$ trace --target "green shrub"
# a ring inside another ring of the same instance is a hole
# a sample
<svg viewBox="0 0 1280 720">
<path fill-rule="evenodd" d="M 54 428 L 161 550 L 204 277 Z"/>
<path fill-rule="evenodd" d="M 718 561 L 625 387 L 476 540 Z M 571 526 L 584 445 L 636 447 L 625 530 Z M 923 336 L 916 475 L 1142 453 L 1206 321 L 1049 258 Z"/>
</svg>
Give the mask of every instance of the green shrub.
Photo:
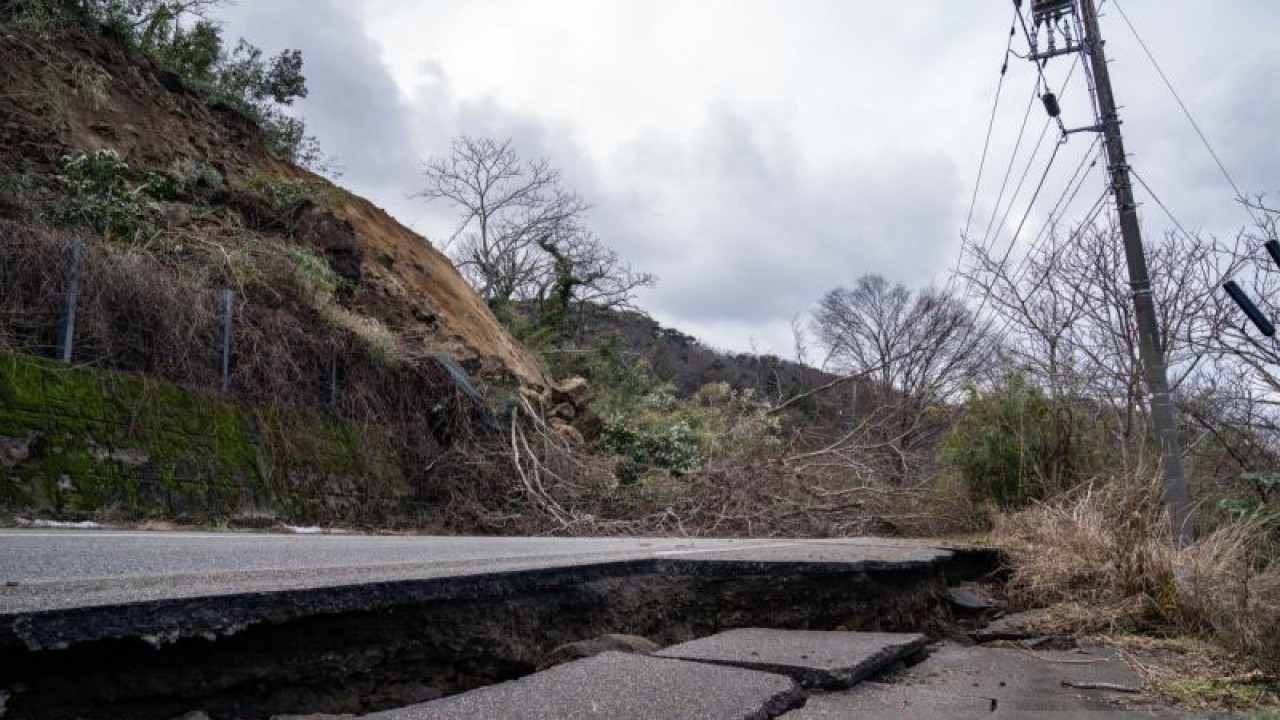
<svg viewBox="0 0 1280 720">
<path fill-rule="evenodd" d="M 617 473 L 620 482 L 626 483 L 638 479 L 651 469 L 663 469 L 678 477 L 714 461 L 733 461 L 745 459 L 779 443 L 780 420 L 766 412 L 769 404 L 760 401 L 751 390 L 737 390 L 724 383 L 708 384 L 690 398 L 677 397 L 671 384 L 663 383 L 628 404 L 616 406 L 606 417 L 603 435 L 605 446 L 620 457 Z"/>
<path fill-rule="evenodd" d="M 593 391 L 592 408 L 605 419 L 601 437 L 604 447 L 619 457 L 615 472 L 620 484 L 635 482 L 651 471 L 662 471 L 678 477 L 713 462 L 741 460 L 780 443 L 780 419 L 766 412 L 769 406 L 751 390 L 738 390 L 725 383 L 713 383 L 702 388 L 691 397 L 679 397 L 673 385 L 657 377 L 646 360 L 624 351 L 616 334 L 589 347 L 555 354 L 557 375 L 581 375 L 589 380 Z"/>
<path fill-rule="evenodd" d="M 662 388 L 663 382 L 656 375 L 647 361 L 625 350 L 620 335 L 616 333 L 586 348 L 574 349 L 553 355 L 553 371 L 559 376 L 581 375 L 590 381 L 593 388 L 595 409 L 602 414 L 608 415 L 634 405 L 642 398 Z"/>
<path fill-rule="evenodd" d="M 86 99 L 94 110 L 101 110 L 106 104 L 108 98 L 111 79 L 108 74 L 95 65 L 84 62 L 77 62 L 72 68 L 71 74 L 73 86 L 77 94 Z"/>
<path fill-rule="evenodd" d="M 349 329 L 359 338 L 374 359 L 388 367 L 394 366 L 401 358 L 400 343 L 396 334 L 384 323 L 376 318 L 348 313 L 344 324 Z"/>
<path fill-rule="evenodd" d="M 1017 507 L 1042 496 L 1045 473 L 1053 458 L 1056 437 L 1053 406 L 1040 389 L 1028 382 L 1024 375 L 1016 373 L 1007 377 L 1001 385 L 988 392 L 971 390 L 964 413 L 945 439 L 942 447 L 943 457 L 958 470 L 976 500 L 990 502 L 1001 507 Z"/>
<path fill-rule="evenodd" d="M 29 206 L 34 192 L 39 185 L 37 177 L 34 173 L 19 172 L 0 168 L 0 215 L 7 209 L 18 211 L 25 211 Z"/>
<path fill-rule="evenodd" d="M 182 158 L 173 162 L 167 171 L 146 173 L 147 182 L 144 189 L 147 194 L 156 199 L 174 201 L 189 201 L 199 187 L 214 191 L 222 189 L 225 182 L 221 173 L 214 167 L 208 163 L 187 158 Z"/>
<path fill-rule="evenodd" d="M 138 197 L 146 190 L 146 184 L 135 185 L 129 180 L 133 172 L 114 150 L 104 149 L 62 158 L 60 178 L 69 190 L 69 197 L 46 212 L 52 221 L 62 224 L 91 229 L 109 240 L 134 241 L 149 230 L 148 209 Z"/>
<path fill-rule="evenodd" d="M 278 179 L 256 171 L 247 181 L 245 186 L 247 190 L 265 199 L 283 216 L 290 215 L 303 204 L 308 202 L 323 206 L 332 204 L 335 198 L 332 188 L 314 181 Z"/>
<path fill-rule="evenodd" d="M 760 397 L 753 388 L 737 389 L 724 382 L 706 384 L 691 397 L 690 420 L 697 432 L 698 443 L 704 450 L 704 455 L 709 458 L 738 459 L 757 454 L 764 450 L 776 447 L 781 443 L 782 418 L 767 412 L 772 406 Z"/>
<path fill-rule="evenodd" d="M 298 245 L 290 245 L 286 252 L 292 266 L 294 282 L 301 296 L 315 309 L 325 311 L 332 306 L 341 285 L 341 279 L 326 260 L 307 247 Z"/>
<path fill-rule="evenodd" d="M 1235 492 L 1231 496 L 1219 499 L 1217 503 L 1217 510 L 1223 515 L 1226 522 L 1247 522 L 1255 524 L 1270 535 L 1273 539 L 1280 539 L 1280 511 L 1275 507 L 1275 502 L 1280 499 L 1280 473 L 1272 471 L 1254 471 L 1240 473 L 1234 480 Z"/>
<path fill-rule="evenodd" d="M 23 33 L 38 37 L 43 37 L 69 26 L 83 21 L 67 3 L 53 2 L 49 0 L 13 0 L 8 8 L 0 4 L 0 19 L 6 20 Z"/>
<path fill-rule="evenodd" d="M 225 186 L 225 180 L 221 173 L 209 163 L 188 158 L 182 158 L 173 162 L 168 174 L 176 180 L 187 191 L 200 187 L 215 191 L 220 190 Z"/>
<path fill-rule="evenodd" d="M 602 435 L 605 446 L 619 458 L 614 472 L 620 484 L 631 484 L 642 478 L 651 469 L 658 468 L 666 470 L 677 477 L 696 469 L 701 459 L 700 451 L 688 424 L 677 420 L 669 424 L 640 421 L 636 418 L 617 416 L 606 422 Z"/>
<path fill-rule="evenodd" d="M 541 356 L 555 358 L 559 357 L 561 338 L 540 322 L 536 312 L 518 303 L 498 301 L 489 301 L 488 306 L 502 325 L 523 345 Z M 599 359 L 594 357 L 584 362 L 571 362 L 567 364 L 573 368 L 567 371 L 566 375 L 582 375 L 591 379 L 592 371 L 587 368 Z"/>
</svg>

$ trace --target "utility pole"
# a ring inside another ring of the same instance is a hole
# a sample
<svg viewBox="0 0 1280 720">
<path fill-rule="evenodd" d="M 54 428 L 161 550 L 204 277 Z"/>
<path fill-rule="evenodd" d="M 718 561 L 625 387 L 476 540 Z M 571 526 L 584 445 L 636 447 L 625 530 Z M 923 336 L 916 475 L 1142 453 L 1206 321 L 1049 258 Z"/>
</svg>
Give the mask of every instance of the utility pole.
<svg viewBox="0 0 1280 720">
<path fill-rule="evenodd" d="M 1166 500 L 1174 526 L 1174 539 L 1180 546 L 1189 544 L 1194 535 L 1182 462 L 1176 415 L 1167 379 L 1167 371 L 1152 290 L 1123 141 L 1094 0 L 1080 0 L 1085 32 L 1084 43 L 1095 84 L 1099 117 L 1108 157 L 1112 191 L 1118 211 L 1139 335 L 1140 350 L 1148 387 L 1151 416 L 1155 431 L 1161 441 Z"/>
<path fill-rule="evenodd" d="M 1148 269 L 1124 145 L 1094 0 L 1079 0 L 1081 31 L 1079 49 L 1084 53 L 1093 77 L 1097 106 L 1098 125 L 1084 130 L 1101 131 L 1107 154 L 1111 188 L 1118 211 L 1139 337 L 1140 355 L 1146 377 L 1153 429 L 1161 444 L 1165 499 L 1172 520 L 1174 541 L 1180 546 L 1188 545 L 1194 538 L 1194 528 L 1189 509 L 1186 481 L 1182 464 L 1177 420 L 1167 378 L 1167 370 Z M 1070 0 L 1033 0 L 1034 21 L 1038 28 L 1042 21 L 1061 23 L 1063 16 L 1071 13 Z M 1054 49 L 1050 29 L 1050 50 L 1042 54 L 1033 46 L 1031 58 L 1037 62 L 1078 48 Z"/>
</svg>

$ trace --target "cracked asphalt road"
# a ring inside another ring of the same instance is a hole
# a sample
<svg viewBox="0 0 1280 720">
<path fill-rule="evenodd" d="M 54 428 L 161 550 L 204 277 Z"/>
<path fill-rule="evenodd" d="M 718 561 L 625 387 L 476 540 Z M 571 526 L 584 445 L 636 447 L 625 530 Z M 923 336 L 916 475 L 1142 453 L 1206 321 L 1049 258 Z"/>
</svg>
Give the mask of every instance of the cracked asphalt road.
<svg viewBox="0 0 1280 720">
<path fill-rule="evenodd" d="M 522 570 L 584 566 L 632 560 L 663 559 L 846 563 L 931 563 L 946 553 L 917 542 L 863 538 L 833 541 L 643 538 L 559 538 L 315 535 L 248 533 L 46 530 L 0 529 L 0 615 L 162 600 L 479 575 Z"/>
</svg>

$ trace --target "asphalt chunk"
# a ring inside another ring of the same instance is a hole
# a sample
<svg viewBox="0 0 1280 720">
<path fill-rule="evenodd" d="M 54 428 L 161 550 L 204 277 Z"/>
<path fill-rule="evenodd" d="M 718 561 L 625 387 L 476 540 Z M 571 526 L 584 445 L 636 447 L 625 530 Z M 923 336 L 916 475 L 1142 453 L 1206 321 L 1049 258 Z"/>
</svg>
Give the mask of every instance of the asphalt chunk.
<svg viewBox="0 0 1280 720">
<path fill-rule="evenodd" d="M 848 688 L 893 662 L 919 652 L 928 642 L 923 634 L 792 630 L 748 628 L 728 631 L 666 648 L 655 654 L 663 657 L 740 667 L 787 675 L 805 687 L 826 688 Z"/>
<path fill-rule="evenodd" d="M 947 644 L 933 651 L 925 661 L 876 682 L 862 683 L 851 689 L 810 698 L 804 707 L 785 715 L 786 720 L 844 720 L 908 718 L 915 720 L 978 718 L 1046 717 L 1061 720 L 1078 717 L 1157 718 L 1191 717 L 1165 707 L 1129 707 L 1116 702 L 1125 695 L 1101 689 L 1077 689 L 1063 684 L 1138 686 L 1141 679 L 1108 649 L 1090 646 L 1076 651 L 1028 651 L 1009 648 L 969 647 Z"/>
<path fill-rule="evenodd" d="M 608 718 L 614 720 L 767 720 L 803 703 L 797 684 L 788 677 L 756 671 L 614 652 L 608 652 L 516 680 L 409 707 L 365 716 L 368 720 L 491 720 L 517 718 L 524 720 L 570 720 Z"/>
</svg>

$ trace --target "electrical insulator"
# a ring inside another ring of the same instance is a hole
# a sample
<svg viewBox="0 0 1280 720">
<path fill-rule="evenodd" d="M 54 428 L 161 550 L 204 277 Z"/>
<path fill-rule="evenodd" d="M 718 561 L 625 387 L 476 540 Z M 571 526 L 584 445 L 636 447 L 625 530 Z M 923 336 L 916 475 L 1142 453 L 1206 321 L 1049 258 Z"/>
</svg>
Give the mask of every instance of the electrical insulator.
<svg viewBox="0 0 1280 720">
<path fill-rule="evenodd" d="M 1253 302 L 1234 280 L 1230 280 L 1223 284 L 1224 289 L 1232 299 L 1248 317 L 1262 334 L 1268 337 L 1274 337 L 1276 330 L 1274 324 L 1266 318 Z"/>
<path fill-rule="evenodd" d="M 1061 112 L 1058 101 L 1054 93 L 1050 92 L 1046 92 L 1042 97 L 1043 104 L 1048 114 L 1051 118 L 1058 118 Z"/>
</svg>

